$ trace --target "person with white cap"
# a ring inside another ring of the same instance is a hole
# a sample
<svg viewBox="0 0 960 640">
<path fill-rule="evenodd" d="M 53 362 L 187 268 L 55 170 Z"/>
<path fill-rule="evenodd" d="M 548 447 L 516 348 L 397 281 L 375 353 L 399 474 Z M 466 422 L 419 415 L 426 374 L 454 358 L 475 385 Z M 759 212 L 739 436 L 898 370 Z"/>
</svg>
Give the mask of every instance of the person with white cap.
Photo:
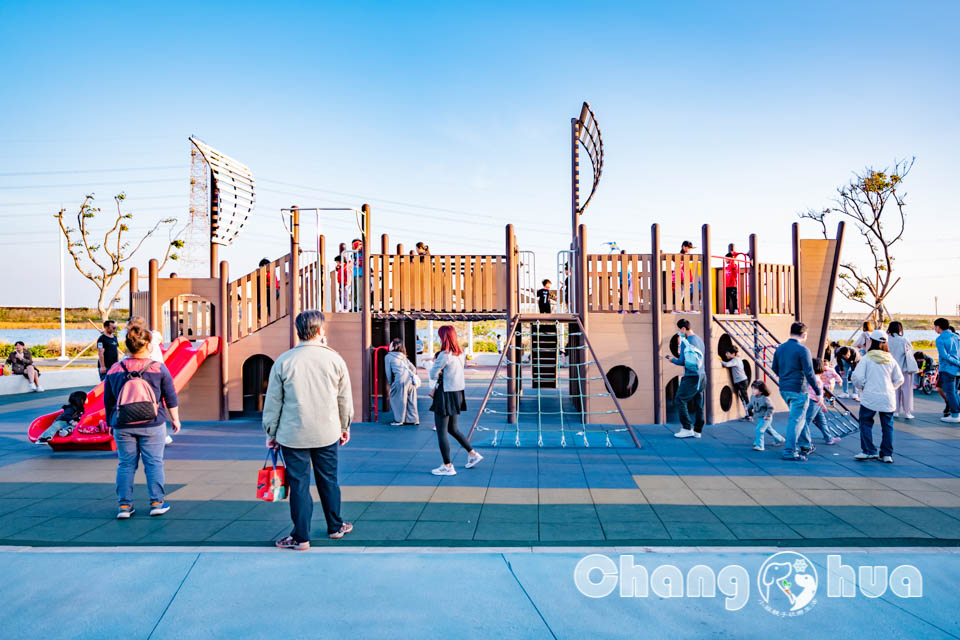
<svg viewBox="0 0 960 640">
<path fill-rule="evenodd" d="M 880 458 L 885 463 L 893 463 L 893 413 L 896 408 L 896 391 L 904 383 L 904 376 L 894 357 L 889 352 L 886 335 L 881 329 L 871 332 L 867 352 L 853 373 L 851 381 L 854 387 L 861 390 L 861 404 L 858 418 L 860 430 L 861 452 L 854 456 L 854 460 L 861 461 Z M 872 433 L 874 418 L 879 412 L 881 431 L 881 442 L 879 452 L 873 442 Z"/>
</svg>

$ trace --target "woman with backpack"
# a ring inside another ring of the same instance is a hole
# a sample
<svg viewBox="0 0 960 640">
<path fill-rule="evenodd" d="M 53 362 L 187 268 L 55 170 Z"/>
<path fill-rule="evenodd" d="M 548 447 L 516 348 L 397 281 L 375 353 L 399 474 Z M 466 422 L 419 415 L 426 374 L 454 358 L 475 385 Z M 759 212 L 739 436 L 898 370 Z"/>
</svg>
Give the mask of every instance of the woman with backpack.
<svg viewBox="0 0 960 640">
<path fill-rule="evenodd" d="M 133 500 L 134 478 L 138 463 L 142 459 L 151 503 L 150 516 L 164 515 L 171 507 L 165 502 L 163 456 L 165 441 L 165 424 L 169 416 L 173 433 L 179 433 L 180 425 L 177 396 L 171 374 L 164 364 L 150 359 L 152 334 L 143 323 L 132 322 L 127 326 L 125 342 L 129 357 L 111 366 L 105 377 L 104 400 L 108 425 L 112 428 L 117 447 L 118 459 L 116 486 L 118 501 L 117 519 L 128 519 L 135 511 Z"/>
</svg>

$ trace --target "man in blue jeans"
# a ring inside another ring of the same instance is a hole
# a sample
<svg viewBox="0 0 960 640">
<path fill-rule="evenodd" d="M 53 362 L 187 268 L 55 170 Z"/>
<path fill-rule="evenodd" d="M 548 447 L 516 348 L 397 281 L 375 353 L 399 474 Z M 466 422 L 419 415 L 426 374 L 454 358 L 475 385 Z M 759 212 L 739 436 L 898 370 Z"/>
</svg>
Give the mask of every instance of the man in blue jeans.
<svg viewBox="0 0 960 640">
<path fill-rule="evenodd" d="M 802 344 L 807 339 L 807 328 L 802 322 L 794 322 L 791 326 L 789 340 L 776 348 L 772 364 L 772 371 L 778 376 L 780 393 L 789 408 L 789 413 L 785 445 L 782 456 L 784 460 L 805 461 L 808 454 L 814 450 L 805 418 L 809 397 L 804 387 L 808 385 L 819 392 L 819 386 L 814 375 L 811 355 L 809 349 Z"/>
<path fill-rule="evenodd" d="M 957 394 L 957 378 L 960 374 L 960 337 L 949 329 L 949 321 L 944 318 L 937 318 L 934 323 L 935 330 L 938 335 L 936 342 L 939 360 L 939 373 L 941 385 L 950 414 L 941 418 L 942 421 L 950 423 L 960 423 L 960 401 Z"/>
<path fill-rule="evenodd" d="M 683 368 L 684 372 L 675 395 L 675 403 L 682 428 L 673 435 L 678 438 L 700 438 L 705 421 L 704 416 L 704 383 L 705 379 L 704 360 L 705 346 L 703 340 L 694 333 L 689 320 L 683 318 L 677 322 L 678 332 L 678 358 L 664 356 L 667 360 Z M 691 422 L 690 411 L 691 405 L 695 416 Z"/>
</svg>

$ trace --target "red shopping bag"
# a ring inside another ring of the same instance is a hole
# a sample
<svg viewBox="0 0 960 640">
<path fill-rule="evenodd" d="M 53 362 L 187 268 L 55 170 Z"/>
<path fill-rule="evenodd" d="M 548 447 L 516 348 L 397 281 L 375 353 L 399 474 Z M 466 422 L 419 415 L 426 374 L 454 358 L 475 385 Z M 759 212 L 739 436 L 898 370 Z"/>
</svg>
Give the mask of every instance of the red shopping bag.
<svg viewBox="0 0 960 640">
<path fill-rule="evenodd" d="M 279 448 L 268 450 L 264 466 L 258 473 L 258 477 L 256 495 L 257 499 L 270 502 L 281 501 L 287 497 L 288 490 L 283 459 Z"/>
</svg>

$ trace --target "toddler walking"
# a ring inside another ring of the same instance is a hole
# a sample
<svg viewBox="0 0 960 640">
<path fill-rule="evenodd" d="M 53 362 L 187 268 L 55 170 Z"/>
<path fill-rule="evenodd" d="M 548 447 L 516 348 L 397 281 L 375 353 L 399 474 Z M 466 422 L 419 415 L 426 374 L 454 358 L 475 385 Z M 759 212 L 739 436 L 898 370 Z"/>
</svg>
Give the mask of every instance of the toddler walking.
<svg viewBox="0 0 960 640">
<path fill-rule="evenodd" d="M 827 389 L 824 371 L 824 360 L 815 357 L 812 362 L 815 377 L 821 390 L 816 390 L 808 385 L 807 391 L 810 399 L 808 405 L 804 429 L 809 433 L 812 424 L 820 430 L 826 445 L 836 445 L 841 439 L 828 434 L 825 415 L 824 394 L 818 394 L 818 391 Z"/>
<path fill-rule="evenodd" d="M 764 451 L 765 434 L 769 433 L 773 440 L 772 446 L 782 446 L 786 439 L 776 431 L 772 426 L 774 407 L 769 397 L 771 392 L 763 381 L 755 380 L 750 386 L 752 396 L 747 409 L 755 419 L 757 424 L 753 449 L 757 451 Z"/>
</svg>

